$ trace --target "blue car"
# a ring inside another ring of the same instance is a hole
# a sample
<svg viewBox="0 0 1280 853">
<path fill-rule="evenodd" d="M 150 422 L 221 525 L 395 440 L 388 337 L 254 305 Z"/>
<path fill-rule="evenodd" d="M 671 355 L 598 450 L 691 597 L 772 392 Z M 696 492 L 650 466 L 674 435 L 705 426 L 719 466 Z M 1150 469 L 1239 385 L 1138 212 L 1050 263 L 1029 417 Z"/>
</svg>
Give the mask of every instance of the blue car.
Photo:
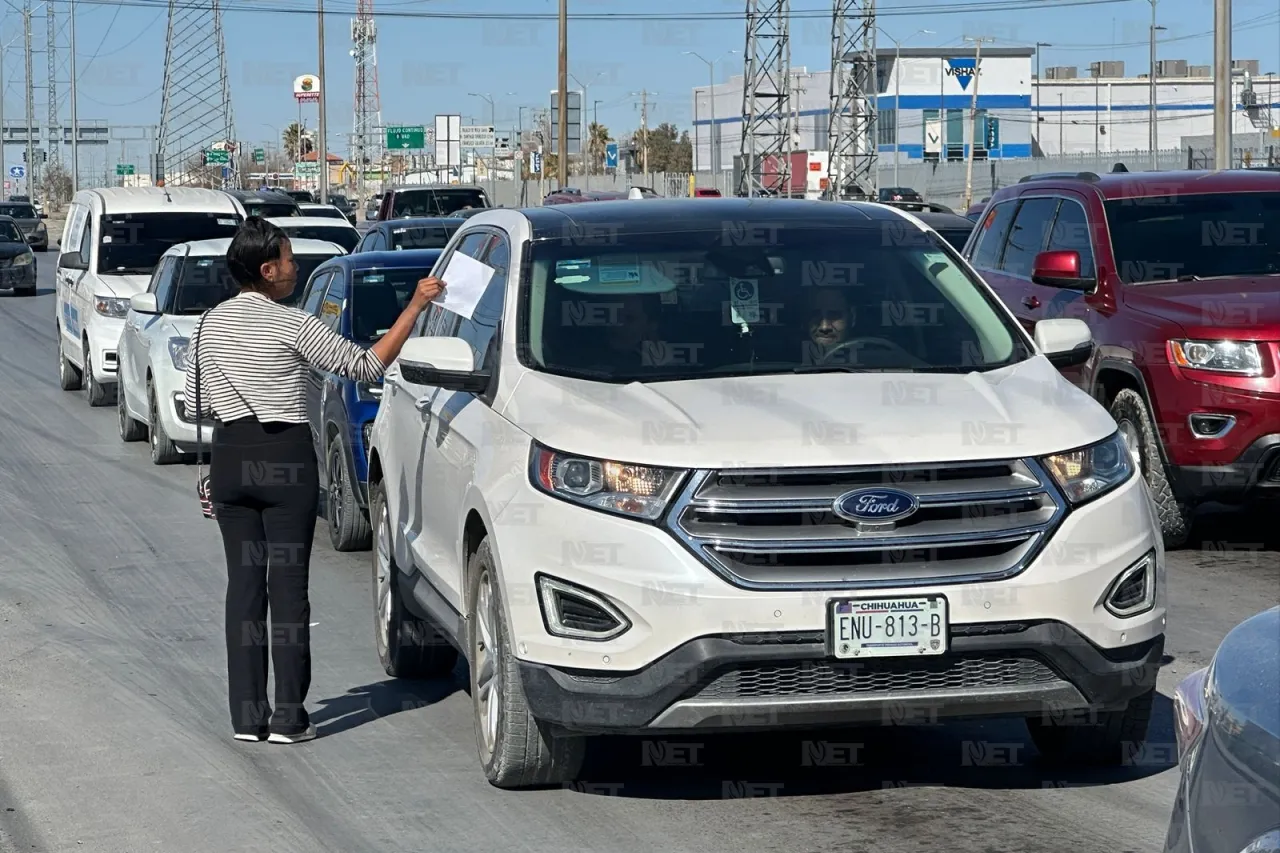
<svg viewBox="0 0 1280 853">
<path fill-rule="evenodd" d="M 320 468 L 321 484 L 326 494 L 326 512 L 331 542 L 337 551 L 367 550 L 372 545 L 367 503 L 367 441 L 382 395 L 382 386 L 350 380 L 312 368 L 308 391 L 309 420 Z M 301 303 L 303 311 L 313 314 L 343 336 L 367 347 L 376 342 L 399 317 L 421 278 L 428 276 L 443 249 L 427 249 L 366 253 L 336 257 L 316 268 L 307 284 Z"/>
<path fill-rule="evenodd" d="M 385 221 L 373 222 L 351 254 L 398 250 L 443 249 L 451 237 L 466 220 L 460 217 L 413 217 Z"/>
</svg>

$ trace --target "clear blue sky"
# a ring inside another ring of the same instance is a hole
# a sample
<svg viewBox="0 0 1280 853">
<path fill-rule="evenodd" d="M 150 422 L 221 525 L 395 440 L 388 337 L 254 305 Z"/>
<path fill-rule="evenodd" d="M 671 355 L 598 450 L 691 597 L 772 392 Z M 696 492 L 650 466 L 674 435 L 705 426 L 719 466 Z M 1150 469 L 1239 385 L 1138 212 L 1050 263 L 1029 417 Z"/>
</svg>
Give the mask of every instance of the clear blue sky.
<svg viewBox="0 0 1280 853">
<path fill-rule="evenodd" d="M 387 123 L 431 124 L 433 114 L 456 112 L 489 124 L 489 106 L 470 92 L 493 94 L 499 127 L 516 127 L 519 106 L 546 108 L 556 81 L 556 0 L 374 0 L 380 29 L 379 65 L 383 120 Z M 690 125 L 690 88 L 708 81 L 708 66 L 681 52 L 695 49 L 709 60 L 739 50 L 716 68 L 719 81 L 741 71 L 745 0 L 649 0 L 643 4 L 613 0 L 570 0 L 570 72 L 588 87 L 587 104 L 616 135 L 639 126 L 640 91 L 650 91 L 650 121 Z M 1124 59 L 1129 75 L 1146 72 L 1149 5 L 1145 0 L 940 0 L 881 0 L 879 26 L 900 40 L 927 27 L 937 34 L 910 37 L 908 46 L 961 45 L 963 35 L 992 35 L 1002 45 L 1055 44 L 1044 52 L 1044 65 L 1086 65 L 1100 59 Z M 278 131 L 298 115 L 290 90 L 293 76 L 316 72 L 317 35 L 314 15 L 274 11 L 314 9 L 306 0 L 223 0 L 230 76 L 240 138 L 257 142 L 278 141 Z M 111 5 L 105 0 L 78 0 L 80 117 L 133 125 L 159 124 L 166 4 L 157 0 L 127 0 L 128 6 Z M 351 120 L 353 77 L 348 25 L 356 0 L 328 0 L 326 18 L 330 146 L 344 152 Z M 1211 63 L 1212 0 L 1160 0 L 1161 57 Z M 1275 0 L 1234 0 L 1234 56 L 1261 60 L 1264 73 L 1280 66 L 1280 4 Z M 821 0 L 792 0 L 792 63 L 818 71 L 829 67 L 829 5 Z M 8 6 L 0 24 L 0 41 L 10 43 L 4 64 L 5 116 L 10 122 L 22 118 L 23 53 L 21 15 Z M 548 20 L 466 19 L 467 14 L 548 15 Z M 656 15 L 646 20 L 574 20 L 576 15 Z M 44 9 L 36 6 L 37 52 L 43 48 Z M 38 85 L 43 85 L 47 64 L 42 52 L 33 59 Z M 44 91 L 36 92 L 37 115 L 45 116 Z M 306 124 L 314 127 L 316 107 L 307 106 Z M 59 13 L 66 13 L 65 0 L 54 0 Z"/>
</svg>

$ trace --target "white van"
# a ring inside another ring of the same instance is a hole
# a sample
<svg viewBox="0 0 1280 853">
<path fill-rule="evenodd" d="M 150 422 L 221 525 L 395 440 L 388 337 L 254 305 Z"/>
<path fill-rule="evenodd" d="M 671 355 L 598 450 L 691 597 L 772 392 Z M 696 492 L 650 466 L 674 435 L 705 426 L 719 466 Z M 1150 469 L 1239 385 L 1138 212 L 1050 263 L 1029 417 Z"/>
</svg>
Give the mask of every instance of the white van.
<svg viewBox="0 0 1280 853">
<path fill-rule="evenodd" d="M 131 297 L 146 290 L 156 264 L 167 249 L 177 244 L 233 236 L 242 218 L 232 197 L 220 191 L 195 188 L 147 187 L 143 188 L 105 188 L 81 191 L 73 199 L 59 245 L 60 252 L 55 275 L 60 385 L 65 390 L 83 389 L 91 407 L 112 403 L 118 375 L 117 349 Z"/>
</svg>

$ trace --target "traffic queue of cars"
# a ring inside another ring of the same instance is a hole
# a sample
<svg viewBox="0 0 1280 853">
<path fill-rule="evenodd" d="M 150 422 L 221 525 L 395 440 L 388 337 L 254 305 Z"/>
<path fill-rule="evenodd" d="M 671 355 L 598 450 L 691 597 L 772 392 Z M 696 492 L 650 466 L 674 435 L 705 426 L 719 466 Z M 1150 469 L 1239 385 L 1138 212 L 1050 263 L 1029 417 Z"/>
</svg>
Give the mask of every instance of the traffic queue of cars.
<svg viewBox="0 0 1280 853">
<path fill-rule="evenodd" d="M 427 271 L 475 291 L 468 305 L 433 304 L 377 387 L 315 373 L 310 408 L 334 548 L 371 548 L 376 654 L 392 677 L 447 678 L 460 654 L 469 664 L 480 763 L 492 784 L 512 788 L 573 779 L 592 735 L 708 732 L 975 717 L 1021 717 L 1048 761 L 1117 765 L 1146 739 L 1166 630 L 1165 521 L 1145 431 L 1116 401 L 1127 390 L 1145 401 L 1180 380 L 1211 388 L 1249 447 L 1280 431 L 1275 403 L 1280 334 L 1268 322 L 1233 327 L 1228 348 L 1185 321 L 1161 320 L 1152 305 L 1186 302 L 1189 285 L 1269 311 L 1277 293 L 1275 193 L 1200 176 L 1145 177 L 1183 188 L 1173 201 L 1147 206 L 1135 174 L 1125 190 L 1100 181 L 1031 182 L 999 192 L 962 250 L 911 212 L 880 204 L 737 199 L 618 201 L 378 223 L 349 256 L 336 244 L 297 290 L 298 306 L 365 346 L 382 335 Z M 182 398 L 157 383 L 157 360 L 174 376 L 184 358 L 185 314 L 221 297 L 210 285 L 220 250 L 246 204 L 209 190 L 99 190 L 77 196 L 59 260 L 60 363 L 102 387 L 119 372 L 121 438 L 135 440 L 154 422 L 181 452 Z M 1113 255 L 1143 244 L 1072 229 L 1068 201 L 1141 232 L 1144 211 L 1200 229 L 1196 204 L 1244 197 L 1235 212 L 1271 250 L 1243 247 L 1228 292 L 1207 278 L 1155 283 L 1150 297 L 1120 272 Z M 1088 306 L 1028 316 L 1007 288 L 1024 279 Z M 1169 342 L 1118 359 L 1112 321 L 1126 313 Z M 400 187 L 382 198 L 389 215 L 420 202 Z M 1053 208 L 1022 220 L 1028 202 L 1048 198 Z M 117 259 L 115 235 L 126 233 L 132 254 Z M 451 200 L 421 197 L 433 212 Z M 1196 187 L 1214 198 L 1187 201 Z M 152 233 L 172 241 L 156 252 Z"/>
</svg>

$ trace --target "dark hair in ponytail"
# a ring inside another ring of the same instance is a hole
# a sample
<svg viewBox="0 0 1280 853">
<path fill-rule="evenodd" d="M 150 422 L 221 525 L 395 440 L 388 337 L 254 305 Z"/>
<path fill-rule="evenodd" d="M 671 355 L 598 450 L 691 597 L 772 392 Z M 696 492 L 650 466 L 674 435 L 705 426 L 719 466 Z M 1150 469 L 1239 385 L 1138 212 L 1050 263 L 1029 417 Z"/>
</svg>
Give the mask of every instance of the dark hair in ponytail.
<svg viewBox="0 0 1280 853">
<path fill-rule="evenodd" d="M 229 271 L 233 279 L 242 290 L 260 290 L 262 284 L 261 267 L 268 262 L 279 260 L 282 254 L 282 247 L 289 239 L 282 229 L 258 216 L 250 216 L 239 227 L 227 251 L 226 257 Z"/>
</svg>

